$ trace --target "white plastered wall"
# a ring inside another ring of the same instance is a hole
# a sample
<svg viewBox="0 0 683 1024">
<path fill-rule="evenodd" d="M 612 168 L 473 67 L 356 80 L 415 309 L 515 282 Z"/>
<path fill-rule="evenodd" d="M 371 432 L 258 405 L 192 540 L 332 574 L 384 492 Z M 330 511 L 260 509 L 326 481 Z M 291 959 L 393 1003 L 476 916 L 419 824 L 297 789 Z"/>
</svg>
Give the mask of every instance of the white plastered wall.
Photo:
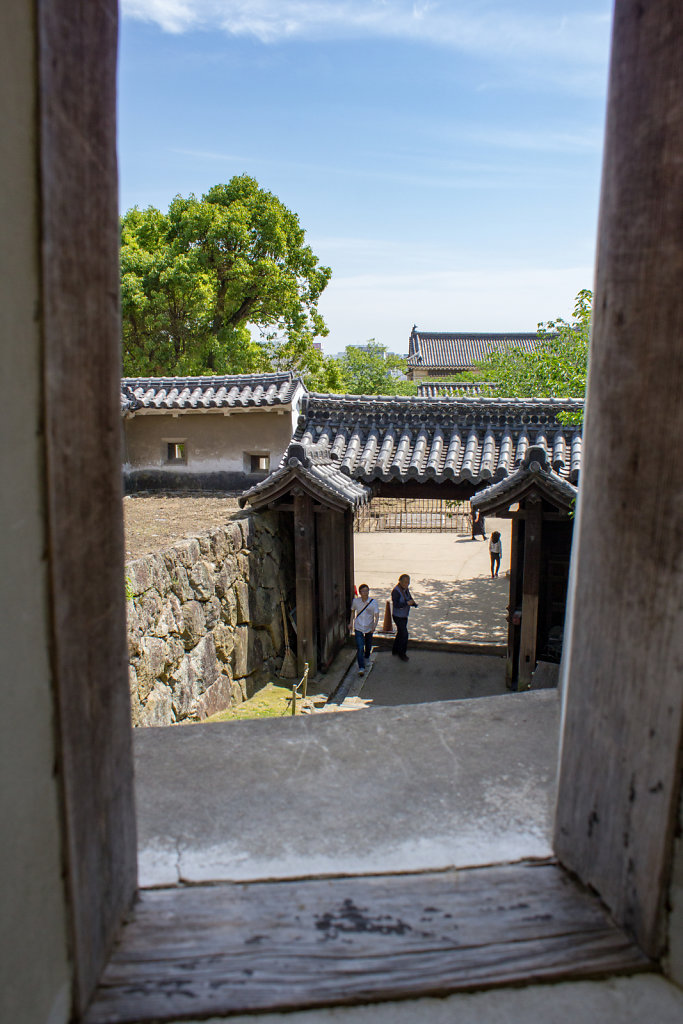
<svg viewBox="0 0 683 1024">
<path fill-rule="evenodd" d="M 3 195 L 7 198 L 0 221 L 0 335 L 2 339 L 3 399 L 0 408 L 2 427 L 0 511 L 2 534 L 2 571 L 0 575 L 0 649 L 2 653 L 2 715 L 0 719 L 0 879 L 0 1019 L 15 1024 L 63 1024 L 69 1017 L 70 971 L 67 958 L 64 893 L 61 870 L 59 805 L 55 769 L 56 755 L 50 666 L 43 482 L 44 469 L 43 440 L 40 430 L 41 371 L 38 200 L 36 161 L 36 82 L 34 5 L 23 0 L 5 0 L 0 6 L 0 37 L 3 53 L 0 63 L 0 156 L 5 176 Z"/>
<path fill-rule="evenodd" d="M 269 453 L 271 469 L 276 467 L 291 438 L 295 417 L 290 408 L 262 410 L 257 408 L 231 412 L 227 416 L 222 410 L 180 413 L 176 417 L 170 412 L 137 413 L 124 421 L 126 468 L 136 470 L 164 469 L 166 445 L 168 441 L 183 441 L 186 446 L 186 466 L 172 465 L 174 470 L 205 473 L 223 471 L 240 473 L 245 472 L 245 453 L 262 454 Z"/>
</svg>

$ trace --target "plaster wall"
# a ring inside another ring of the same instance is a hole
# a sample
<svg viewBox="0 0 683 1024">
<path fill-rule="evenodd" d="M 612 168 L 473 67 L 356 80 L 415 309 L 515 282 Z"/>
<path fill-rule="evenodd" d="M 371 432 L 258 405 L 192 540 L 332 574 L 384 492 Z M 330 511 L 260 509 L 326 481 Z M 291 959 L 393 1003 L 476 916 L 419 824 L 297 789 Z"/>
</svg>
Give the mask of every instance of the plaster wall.
<svg viewBox="0 0 683 1024">
<path fill-rule="evenodd" d="M 270 454 L 270 468 L 276 467 L 291 438 L 297 413 L 290 408 L 266 410 L 256 409 L 226 413 L 221 410 L 183 413 L 174 416 L 171 412 L 138 414 L 124 421 L 124 458 L 126 471 L 170 469 L 175 475 L 225 472 L 250 475 L 250 465 L 244 454 Z M 168 465 L 166 459 L 167 441 L 183 441 L 186 446 L 186 463 Z"/>
<path fill-rule="evenodd" d="M 0 848 L 0 1020 L 25 1024 L 62 1024 L 69 1018 L 70 969 L 67 957 L 65 900 L 62 879 L 60 824 L 53 700 L 49 654 L 48 588 L 43 493 L 44 460 L 41 407 L 41 353 L 39 250 L 39 205 L 37 172 L 35 16 L 34 5 L 23 0 L 5 0 L 0 7 L 0 38 L 3 52 L 0 61 L 0 157 L 5 175 L 3 216 L 0 220 L 0 336 L 3 340 L 2 363 L 5 380 L 20 382 L 20 387 L 7 387 L 0 408 L 2 436 L 12 441 L 2 445 L 2 487 L 0 491 L 0 523 L 4 542 L 0 578 L 0 638 L 3 708 L 0 724 L 0 819 L 3 839 Z"/>
</svg>

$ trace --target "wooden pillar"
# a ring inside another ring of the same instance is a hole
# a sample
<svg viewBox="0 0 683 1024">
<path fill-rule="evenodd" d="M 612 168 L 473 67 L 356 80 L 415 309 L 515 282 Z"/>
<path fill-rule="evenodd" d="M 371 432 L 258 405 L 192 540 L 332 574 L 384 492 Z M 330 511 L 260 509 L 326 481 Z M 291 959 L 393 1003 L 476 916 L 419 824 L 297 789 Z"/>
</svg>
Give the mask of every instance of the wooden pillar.
<svg viewBox="0 0 683 1024">
<path fill-rule="evenodd" d="M 511 689 L 516 688 L 517 673 L 515 663 L 515 633 L 516 627 L 513 621 L 515 611 L 518 606 L 519 597 L 518 586 L 519 537 L 520 535 L 519 522 L 518 518 L 513 518 L 510 543 L 510 571 L 508 617 L 508 640 L 506 670 L 506 686 Z"/>
<path fill-rule="evenodd" d="M 354 520 L 354 516 L 353 509 L 348 509 L 345 513 L 345 564 L 346 568 L 345 579 L 345 596 L 347 619 L 348 621 L 348 614 L 354 594 L 354 578 L 355 574 L 354 561 L 354 532 L 353 528 Z"/>
<path fill-rule="evenodd" d="M 303 675 L 305 663 L 309 663 L 309 675 L 313 676 L 317 670 L 317 652 L 315 622 L 315 583 L 314 578 L 315 556 L 315 524 L 311 497 L 298 487 L 294 491 L 294 529 L 296 584 L 297 658 L 298 672 Z"/>
<path fill-rule="evenodd" d="M 521 638 L 519 660 L 518 690 L 530 689 L 531 677 L 536 665 L 536 654 L 541 555 L 542 521 L 542 505 L 540 500 L 529 499 L 526 505 L 522 608 Z"/>
<path fill-rule="evenodd" d="M 44 357 L 44 409 L 40 432 L 45 437 L 48 520 L 47 558 L 52 594 L 52 670 L 57 699 L 56 725 L 62 752 L 55 769 L 63 788 L 65 875 L 69 894 L 71 946 L 75 972 L 75 1013 L 79 1016 L 87 1004 L 135 892 L 137 857 L 124 592 L 124 548 L 121 509 L 121 427 L 120 404 L 119 230 L 116 151 L 117 0 L 46 0 L 36 5 L 40 96 L 37 109 L 40 153 L 42 276 L 42 301 L 34 315 L 42 317 Z M 64 414 L 79 395 L 77 418 Z"/>
<path fill-rule="evenodd" d="M 666 947 L 666 906 L 680 796 L 683 723 L 683 629 L 680 622 L 683 605 L 683 446 L 683 247 L 680 240 L 683 221 L 683 6 L 679 0 L 617 0 L 615 14 L 597 257 L 593 328 L 584 439 L 584 456 L 575 531 L 566 641 L 563 659 L 564 727 L 554 848 L 561 861 L 599 894 L 619 924 L 629 929 L 646 953 L 658 958 Z"/>
</svg>

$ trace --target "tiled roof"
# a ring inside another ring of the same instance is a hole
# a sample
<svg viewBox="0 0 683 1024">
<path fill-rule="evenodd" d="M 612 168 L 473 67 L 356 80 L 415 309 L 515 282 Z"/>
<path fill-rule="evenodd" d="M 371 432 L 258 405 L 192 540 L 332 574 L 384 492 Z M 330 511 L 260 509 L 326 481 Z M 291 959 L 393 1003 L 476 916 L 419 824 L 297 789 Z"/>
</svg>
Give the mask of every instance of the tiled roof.
<svg viewBox="0 0 683 1024">
<path fill-rule="evenodd" d="M 489 353 L 497 349 L 518 348 L 525 352 L 535 352 L 541 343 L 541 337 L 536 333 L 504 334 L 494 334 L 438 333 L 418 331 L 414 328 L 410 336 L 407 363 L 409 368 L 419 367 L 428 368 L 443 367 L 454 370 L 461 370 L 470 368 L 487 357 Z"/>
<path fill-rule="evenodd" d="M 523 461 L 514 473 L 502 480 L 477 493 L 471 500 L 472 507 L 487 515 L 499 513 L 525 497 L 531 490 L 538 492 L 558 508 L 567 511 L 572 508 L 577 495 L 577 488 L 553 470 L 549 463 L 547 450 L 539 446 L 530 446 Z"/>
<path fill-rule="evenodd" d="M 284 493 L 297 481 L 301 482 L 309 492 L 334 505 L 346 507 L 356 507 L 367 502 L 371 496 L 371 489 L 341 472 L 337 461 L 316 452 L 307 452 L 303 446 L 292 442 L 279 467 L 266 478 L 242 494 L 238 500 L 242 508 L 248 502 L 257 508 Z"/>
<path fill-rule="evenodd" d="M 520 399 L 451 397 L 431 399 L 399 396 L 389 397 L 348 396 L 311 394 L 305 397 L 294 439 L 313 458 L 337 461 L 341 473 L 365 483 L 376 481 L 467 481 L 477 485 L 507 477 L 522 463 L 529 447 L 536 444 L 545 449 L 555 472 L 574 483 L 578 478 L 581 460 L 581 427 L 561 425 L 557 414 L 582 410 L 582 399 Z"/>
<path fill-rule="evenodd" d="M 438 382 L 434 383 L 422 382 L 417 383 L 417 397 L 431 398 L 461 395 L 469 396 L 490 395 L 495 385 L 485 382 L 474 382 L 464 381 L 462 382 Z"/>
<path fill-rule="evenodd" d="M 121 384 L 121 407 L 123 413 L 133 413 L 139 410 L 189 410 L 264 407 L 290 404 L 301 381 L 291 372 L 247 375 L 149 378 L 123 378 Z"/>
</svg>

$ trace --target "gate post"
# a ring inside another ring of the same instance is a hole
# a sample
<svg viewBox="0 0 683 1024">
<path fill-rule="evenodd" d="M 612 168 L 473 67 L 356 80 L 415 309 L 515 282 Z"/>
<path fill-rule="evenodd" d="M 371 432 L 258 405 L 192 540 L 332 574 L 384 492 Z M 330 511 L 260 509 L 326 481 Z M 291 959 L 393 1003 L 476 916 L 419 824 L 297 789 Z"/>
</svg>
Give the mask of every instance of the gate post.
<svg viewBox="0 0 683 1024">
<path fill-rule="evenodd" d="M 311 676 L 315 675 L 317 668 L 317 650 L 314 613 L 314 562 L 315 528 L 311 497 L 297 486 L 293 489 L 294 503 L 294 523 L 296 594 L 297 661 L 299 674 L 302 675 L 308 661 Z"/>
</svg>

